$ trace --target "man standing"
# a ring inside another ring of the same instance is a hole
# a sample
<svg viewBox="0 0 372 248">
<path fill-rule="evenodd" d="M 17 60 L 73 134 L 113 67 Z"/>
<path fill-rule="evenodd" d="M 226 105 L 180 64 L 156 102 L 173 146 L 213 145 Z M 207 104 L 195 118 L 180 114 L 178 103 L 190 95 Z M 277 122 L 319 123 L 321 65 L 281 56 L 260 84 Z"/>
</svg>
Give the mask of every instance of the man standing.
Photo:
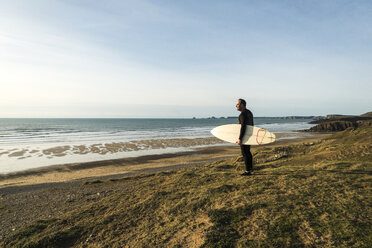
<svg viewBox="0 0 372 248">
<path fill-rule="evenodd" d="M 253 115 L 251 111 L 246 108 L 246 101 L 243 99 L 239 99 L 236 105 L 237 110 L 241 112 L 238 119 L 239 123 L 241 126 L 239 138 L 236 142 L 241 148 L 242 155 L 245 163 L 246 171 L 241 175 L 246 176 L 252 175 L 251 174 L 251 172 L 253 168 L 253 158 L 250 149 L 250 145 L 243 145 L 242 142 L 243 137 L 246 131 L 246 125 L 250 125 L 252 126 L 254 125 L 253 120 Z"/>
</svg>

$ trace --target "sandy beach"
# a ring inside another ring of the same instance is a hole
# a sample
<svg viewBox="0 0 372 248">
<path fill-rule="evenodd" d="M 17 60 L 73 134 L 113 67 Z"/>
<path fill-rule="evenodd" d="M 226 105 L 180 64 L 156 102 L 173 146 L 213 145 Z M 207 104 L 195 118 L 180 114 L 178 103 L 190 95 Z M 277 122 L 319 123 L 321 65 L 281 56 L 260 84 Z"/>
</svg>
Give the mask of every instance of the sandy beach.
<svg viewBox="0 0 372 248">
<path fill-rule="evenodd" d="M 240 155 L 240 147 L 227 144 L 222 145 L 200 148 L 190 151 L 171 153 L 148 155 L 136 157 L 77 163 L 62 164 L 43 167 L 17 172 L 0 175 L 0 192 L 6 192 L 11 189 L 17 188 L 21 191 L 23 190 L 18 186 L 35 185 L 30 188 L 42 188 L 63 183 L 67 184 L 80 183 L 85 180 L 94 180 L 112 178 L 116 178 L 144 173 L 153 173 L 166 170 L 184 168 L 203 165 L 208 162 L 229 158 Z M 308 142 L 319 139 L 328 135 L 323 133 L 307 135 L 300 138 L 292 138 L 291 133 L 277 134 L 278 138 L 287 137 L 271 144 L 265 146 L 276 146 L 294 143 Z M 118 144 L 111 149 L 117 150 L 123 144 Z M 253 154 L 257 147 L 253 146 L 252 149 Z M 58 147 L 53 152 L 59 151 Z M 40 187 L 35 186 L 40 184 Z"/>
</svg>

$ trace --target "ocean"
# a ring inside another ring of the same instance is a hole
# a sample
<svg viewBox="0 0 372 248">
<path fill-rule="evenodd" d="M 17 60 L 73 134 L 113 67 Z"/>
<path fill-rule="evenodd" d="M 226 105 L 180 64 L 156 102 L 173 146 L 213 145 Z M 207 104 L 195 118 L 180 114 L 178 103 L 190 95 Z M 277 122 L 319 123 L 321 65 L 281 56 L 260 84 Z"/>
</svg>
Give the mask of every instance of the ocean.
<svg viewBox="0 0 372 248">
<path fill-rule="evenodd" d="M 226 124 L 237 123 L 237 118 L 201 119 L 35 119 L 7 119 L 0 119 L 0 173 L 10 173 L 40 167 L 59 164 L 94 161 L 154 154 L 168 153 L 191 150 L 200 147 L 216 145 L 226 145 L 226 143 L 216 139 L 210 134 L 210 130 L 217 126 Z M 312 119 L 289 119 L 267 118 L 254 118 L 254 124 L 275 133 L 291 133 L 285 138 L 293 138 L 301 134 L 297 130 L 308 129 L 314 125 L 308 123 Z"/>
</svg>

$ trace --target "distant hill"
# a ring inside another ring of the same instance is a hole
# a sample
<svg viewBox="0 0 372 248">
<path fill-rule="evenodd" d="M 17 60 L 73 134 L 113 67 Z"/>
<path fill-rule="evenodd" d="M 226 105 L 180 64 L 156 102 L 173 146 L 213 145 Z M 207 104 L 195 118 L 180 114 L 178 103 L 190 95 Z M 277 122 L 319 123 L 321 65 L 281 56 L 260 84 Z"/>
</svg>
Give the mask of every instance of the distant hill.
<svg viewBox="0 0 372 248">
<path fill-rule="evenodd" d="M 342 131 L 348 128 L 357 128 L 362 125 L 364 125 L 367 123 L 372 123 L 372 112 L 369 112 L 359 116 L 334 115 L 332 116 L 327 116 L 327 118 L 320 119 L 309 123 L 315 124 L 319 124 L 305 131 L 316 132 L 329 132 Z"/>
<path fill-rule="evenodd" d="M 361 115 L 361 117 L 372 117 L 372 110 L 371 112 L 367 112 L 367 113 Z"/>
</svg>

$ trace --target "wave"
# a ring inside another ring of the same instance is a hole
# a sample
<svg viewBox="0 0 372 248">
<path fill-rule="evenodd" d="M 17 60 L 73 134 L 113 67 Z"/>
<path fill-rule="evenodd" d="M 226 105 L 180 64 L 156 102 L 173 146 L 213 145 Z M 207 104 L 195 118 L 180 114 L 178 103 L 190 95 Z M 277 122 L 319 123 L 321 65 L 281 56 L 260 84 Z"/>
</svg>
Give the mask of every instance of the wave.
<svg viewBox="0 0 372 248">
<path fill-rule="evenodd" d="M 16 125 L 4 125 L 7 123 L 0 123 L 0 145 L 30 144 L 31 145 L 49 143 L 62 143 L 77 144 L 83 142 L 87 143 L 118 142 L 126 142 L 132 140 L 144 140 L 166 138 L 185 138 L 190 137 L 194 138 L 211 137 L 210 130 L 219 125 L 235 123 L 235 121 L 229 120 L 193 120 L 189 119 L 181 120 L 86 120 L 42 120 L 15 120 Z M 256 119 L 255 122 L 257 126 L 267 129 L 272 132 L 285 132 L 309 128 L 313 126 L 301 120 L 302 121 L 271 120 L 271 122 L 267 120 Z"/>
</svg>

